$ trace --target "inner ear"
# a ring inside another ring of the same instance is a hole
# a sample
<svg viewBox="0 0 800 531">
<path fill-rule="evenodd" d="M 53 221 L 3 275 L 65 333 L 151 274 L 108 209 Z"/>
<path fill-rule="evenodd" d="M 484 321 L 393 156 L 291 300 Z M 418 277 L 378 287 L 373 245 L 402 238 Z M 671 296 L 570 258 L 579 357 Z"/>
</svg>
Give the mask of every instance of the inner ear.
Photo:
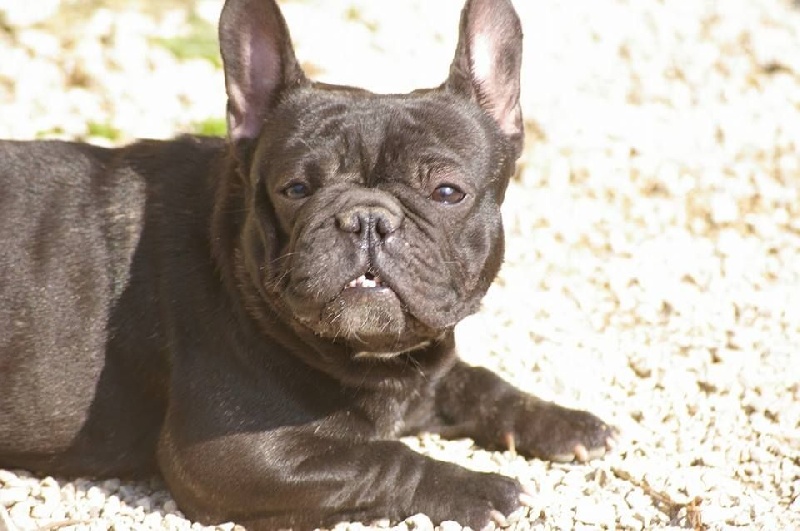
<svg viewBox="0 0 800 531">
<path fill-rule="evenodd" d="M 278 100 L 282 91 L 304 83 L 306 79 L 296 58 L 287 26 L 275 0 L 227 0 L 221 14 L 219 26 L 219 38 L 228 98 L 227 112 L 228 130 L 231 140 L 254 139 L 258 137 L 265 117 Z"/>
<path fill-rule="evenodd" d="M 522 53 L 522 31 L 519 19 L 510 0 L 468 0 L 462 12 L 459 36 L 459 41 L 446 85 L 448 89 L 465 95 L 477 103 L 496 123 L 515 149 L 517 157 L 522 149 L 524 130 L 520 102 L 520 76 Z"/>
</svg>

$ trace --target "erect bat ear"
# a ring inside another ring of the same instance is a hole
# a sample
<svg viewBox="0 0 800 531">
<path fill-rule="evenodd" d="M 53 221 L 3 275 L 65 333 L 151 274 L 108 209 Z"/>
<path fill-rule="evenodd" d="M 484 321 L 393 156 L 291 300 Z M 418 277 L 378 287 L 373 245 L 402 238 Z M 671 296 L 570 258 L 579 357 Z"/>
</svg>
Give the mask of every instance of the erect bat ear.
<svg viewBox="0 0 800 531">
<path fill-rule="evenodd" d="M 219 24 L 219 39 L 224 68 L 226 88 L 228 96 L 227 119 L 229 136 L 232 141 L 257 138 L 267 113 L 276 103 L 284 90 L 306 83 L 306 78 L 296 58 L 287 26 L 275 0 L 227 0 L 222 11 Z"/>
<path fill-rule="evenodd" d="M 449 90 L 466 95 L 481 106 L 486 113 L 493 118 L 515 149 L 517 157 L 521 153 L 524 137 L 524 130 L 520 102 L 520 74 L 522 54 L 522 31 L 519 18 L 510 0 L 468 0 L 461 14 L 459 40 L 449 77 L 445 84 Z"/>
</svg>

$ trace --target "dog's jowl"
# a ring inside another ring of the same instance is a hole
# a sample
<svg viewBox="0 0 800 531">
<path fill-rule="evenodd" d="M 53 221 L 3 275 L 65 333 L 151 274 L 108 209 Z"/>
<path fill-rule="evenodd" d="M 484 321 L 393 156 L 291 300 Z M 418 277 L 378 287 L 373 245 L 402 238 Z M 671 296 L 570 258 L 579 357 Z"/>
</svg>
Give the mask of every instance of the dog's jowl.
<svg viewBox="0 0 800 531">
<path fill-rule="evenodd" d="M 377 95 L 360 89 L 316 83 L 306 78 L 295 56 L 285 23 L 274 0 L 228 0 L 221 15 L 220 38 L 227 91 L 228 140 L 187 137 L 165 142 L 143 141 L 116 150 L 65 142 L 1 142 L 0 151 L 0 467 L 24 468 L 43 474 L 126 477 L 160 473 L 183 512 L 202 522 L 236 521 L 251 529 L 311 528 L 348 520 L 400 519 L 419 513 L 480 528 L 515 510 L 529 498 L 516 480 L 493 473 L 479 473 L 419 455 L 395 439 L 424 430 L 471 438 L 485 447 L 501 447 L 509 437 L 524 455 L 560 460 L 585 459 L 605 453 L 614 431 L 589 413 L 566 409 L 518 391 L 487 370 L 469 367 L 457 359 L 452 327 L 476 309 L 502 262 L 504 238 L 499 209 L 524 138 L 520 102 L 521 25 L 509 0 L 469 0 L 462 13 L 459 41 L 449 74 L 441 86 L 404 95 Z"/>
</svg>

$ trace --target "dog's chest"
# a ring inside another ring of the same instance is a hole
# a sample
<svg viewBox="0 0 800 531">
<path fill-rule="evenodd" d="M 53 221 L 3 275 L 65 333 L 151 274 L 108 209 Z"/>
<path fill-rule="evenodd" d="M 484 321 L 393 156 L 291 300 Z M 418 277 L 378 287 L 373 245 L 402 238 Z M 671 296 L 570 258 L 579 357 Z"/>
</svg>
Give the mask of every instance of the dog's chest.
<svg viewBox="0 0 800 531">
<path fill-rule="evenodd" d="M 384 407 L 377 419 L 376 426 L 376 433 L 379 438 L 393 438 L 403 433 L 406 427 L 406 414 L 409 408 L 406 404 L 393 401 Z"/>
<path fill-rule="evenodd" d="M 393 388 L 392 392 L 374 392 L 362 405 L 363 410 L 374 426 L 374 433 L 376 438 L 394 438 L 405 434 L 429 423 L 432 415 L 432 397 L 423 396 L 427 394 L 424 389 L 406 389 L 402 392 L 396 392 Z"/>
</svg>

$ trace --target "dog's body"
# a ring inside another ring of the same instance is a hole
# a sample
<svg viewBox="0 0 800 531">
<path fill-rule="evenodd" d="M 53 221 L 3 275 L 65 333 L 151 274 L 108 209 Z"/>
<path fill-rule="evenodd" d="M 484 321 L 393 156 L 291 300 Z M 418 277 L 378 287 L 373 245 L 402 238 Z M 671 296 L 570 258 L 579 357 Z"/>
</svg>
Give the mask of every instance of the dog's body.
<svg viewBox="0 0 800 531">
<path fill-rule="evenodd" d="M 453 325 L 475 310 L 502 262 L 502 227 L 499 208 L 523 138 L 519 100 L 520 28 L 508 0 L 469 0 L 462 17 L 461 38 L 449 79 L 442 87 L 396 97 L 308 82 L 297 64 L 282 17 L 271 0 L 229 0 L 221 19 L 220 33 L 228 93 L 229 141 L 186 137 L 167 142 L 141 142 L 117 150 L 65 142 L 0 142 L 0 466 L 71 475 L 139 475 L 160 471 L 183 511 L 205 522 L 233 519 L 254 528 L 313 527 L 347 519 L 401 518 L 423 511 L 436 521 L 455 519 L 477 528 L 516 509 L 525 497 L 517 481 L 494 474 L 480 474 L 418 455 L 393 438 L 424 429 L 468 437 L 491 447 L 512 436 L 519 451 L 559 460 L 603 454 L 613 431 L 589 413 L 568 410 L 521 393 L 488 371 L 468 367 L 456 359 Z"/>
</svg>

